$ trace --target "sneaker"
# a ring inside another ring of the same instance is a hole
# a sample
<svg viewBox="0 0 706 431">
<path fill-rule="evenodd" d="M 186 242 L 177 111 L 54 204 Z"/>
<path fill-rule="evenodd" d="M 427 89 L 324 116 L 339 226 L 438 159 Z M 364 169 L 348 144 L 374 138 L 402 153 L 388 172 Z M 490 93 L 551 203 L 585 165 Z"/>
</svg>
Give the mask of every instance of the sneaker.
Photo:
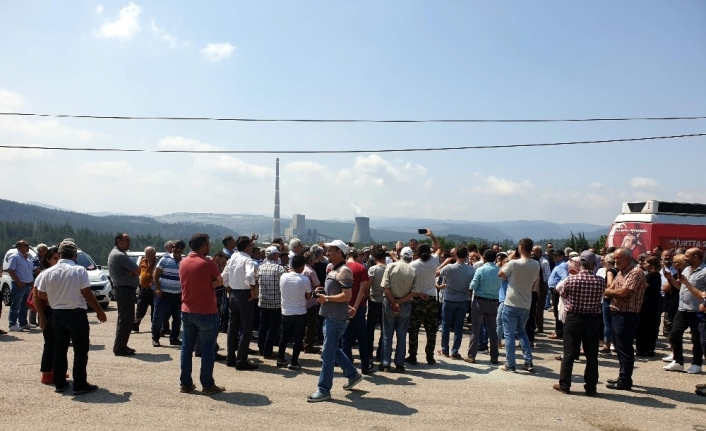
<svg viewBox="0 0 706 431">
<path fill-rule="evenodd" d="M 180 385 L 180 393 L 189 393 L 196 389 L 196 385 L 192 384 L 190 385 Z"/>
<path fill-rule="evenodd" d="M 516 370 L 514 366 L 509 366 L 506 362 L 504 365 L 500 367 L 500 370 L 508 372 L 515 372 Z"/>
<path fill-rule="evenodd" d="M 293 364 L 289 364 L 287 368 L 290 370 L 294 370 L 297 371 L 302 369 L 301 365 L 297 363 L 291 363 Z"/>
<path fill-rule="evenodd" d="M 322 392 L 318 389 L 317 391 L 311 394 L 307 397 L 307 402 L 318 402 L 327 401 L 331 399 L 330 393 L 326 393 Z"/>
<path fill-rule="evenodd" d="M 29 330 L 33 328 L 36 325 L 33 325 L 29 323 L 26 324 L 20 327 L 23 329 Z"/>
<path fill-rule="evenodd" d="M 153 347 L 161 347 L 161 345 L 159 341 L 160 340 L 152 340 L 152 343 Z"/>
<path fill-rule="evenodd" d="M 671 363 L 663 367 L 666 371 L 677 371 L 681 372 L 684 371 L 684 366 L 681 364 L 676 363 L 676 361 L 672 361 Z"/>
<path fill-rule="evenodd" d="M 672 362 L 674 361 L 673 354 L 669 354 L 671 355 L 662 358 L 662 361 L 667 363 Z"/>
<path fill-rule="evenodd" d="M 347 391 L 351 391 L 357 384 L 361 382 L 364 378 L 362 374 L 358 373 L 354 378 L 349 379 L 348 383 L 347 383 L 343 385 L 343 389 Z"/>
<path fill-rule="evenodd" d="M 225 391 L 225 387 L 216 385 L 214 385 L 208 388 L 202 388 L 202 394 L 207 395 L 209 395 L 221 393 Z"/>
<path fill-rule="evenodd" d="M 98 386 L 97 385 L 87 384 L 87 385 L 83 387 L 78 389 L 74 388 L 72 393 L 74 394 L 72 395 L 79 395 L 97 391 L 98 390 Z"/>
<path fill-rule="evenodd" d="M 22 330 L 22 328 L 18 325 L 20 324 L 16 324 L 9 327 L 9 329 L 10 332 L 21 332 Z"/>
<path fill-rule="evenodd" d="M 536 372 L 535 371 L 535 369 L 532 363 L 525 363 L 522 368 L 526 371 L 532 373 Z"/>
<path fill-rule="evenodd" d="M 690 368 L 687 371 L 687 373 L 692 374 L 700 374 L 702 371 L 702 367 L 698 365 L 694 365 L 692 364 Z"/>
<path fill-rule="evenodd" d="M 181 340 L 177 338 L 178 339 L 170 339 L 169 344 L 175 346 L 180 346 L 182 345 L 182 341 Z"/>
</svg>

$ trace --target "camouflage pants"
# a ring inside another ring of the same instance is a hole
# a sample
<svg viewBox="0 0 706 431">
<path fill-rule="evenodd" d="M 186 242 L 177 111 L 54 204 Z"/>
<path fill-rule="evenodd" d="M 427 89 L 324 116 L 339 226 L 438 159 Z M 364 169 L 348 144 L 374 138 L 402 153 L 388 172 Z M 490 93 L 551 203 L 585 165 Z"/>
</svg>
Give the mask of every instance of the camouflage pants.
<svg viewBox="0 0 706 431">
<path fill-rule="evenodd" d="M 438 315 L 439 302 L 434 298 L 430 297 L 427 301 L 417 298 L 412 299 L 412 307 L 410 323 L 408 330 L 409 338 L 409 347 L 408 352 L 410 356 L 416 357 L 418 349 L 418 336 L 421 325 L 424 325 L 427 340 L 425 350 L 426 355 L 433 356 L 436 343 L 436 334 L 438 330 L 438 324 L 439 320 Z"/>
</svg>

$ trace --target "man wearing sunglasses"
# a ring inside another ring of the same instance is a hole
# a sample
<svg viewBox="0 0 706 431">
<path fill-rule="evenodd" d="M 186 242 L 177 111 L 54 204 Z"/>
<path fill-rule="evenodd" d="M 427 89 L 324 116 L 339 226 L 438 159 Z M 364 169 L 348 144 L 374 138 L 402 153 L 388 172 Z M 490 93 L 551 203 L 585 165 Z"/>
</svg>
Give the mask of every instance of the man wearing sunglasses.
<svg viewBox="0 0 706 431">
<path fill-rule="evenodd" d="M 170 333 L 170 345 L 178 346 L 182 345 L 182 341 L 178 338 L 181 330 L 181 305 L 182 290 L 179 272 L 179 268 L 183 253 L 186 243 L 182 240 L 176 240 L 173 245 L 172 253 L 164 255 L 157 264 L 153 274 L 153 281 L 155 288 L 155 309 L 152 327 L 152 343 L 154 347 L 161 347 L 159 340 L 161 324 L 171 316 L 172 322 L 172 327 Z"/>
<path fill-rule="evenodd" d="M 17 252 L 11 256 L 8 262 L 8 272 L 12 280 L 11 287 L 11 295 L 12 301 L 9 314 L 9 331 L 21 331 L 32 327 L 27 320 L 27 316 L 28 310 L 26 302 L 33 283 L 33 267 L 29 253 L 30 247 L 29 243 L 24 240 L 19 240 L 15 245 Z"/>
</svg>

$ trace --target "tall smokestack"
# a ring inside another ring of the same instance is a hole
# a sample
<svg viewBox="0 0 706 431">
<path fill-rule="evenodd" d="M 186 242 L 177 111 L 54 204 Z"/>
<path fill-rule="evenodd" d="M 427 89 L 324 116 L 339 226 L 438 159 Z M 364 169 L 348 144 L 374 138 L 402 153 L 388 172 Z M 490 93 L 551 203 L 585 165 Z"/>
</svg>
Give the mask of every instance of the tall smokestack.
<svg viewBox="0 0 706 431">
<path fill-rule="evenodd" d="M 355 224 L 352 238 L 351 242 L 356 243 L 371 243 L 371 238 L 369 224 L 369 217 L 355 217 Z"/>
<path fill-rule="evenodd" d="M 275 190 L 274 213 L 273 222 L 272 239 L 274 239 L 281 236 L 280 219 L 280 199 L 279 192 L 280 194 L 279 183 L 279 157 L 276 160 L 276 175 Z"/>
</svg>

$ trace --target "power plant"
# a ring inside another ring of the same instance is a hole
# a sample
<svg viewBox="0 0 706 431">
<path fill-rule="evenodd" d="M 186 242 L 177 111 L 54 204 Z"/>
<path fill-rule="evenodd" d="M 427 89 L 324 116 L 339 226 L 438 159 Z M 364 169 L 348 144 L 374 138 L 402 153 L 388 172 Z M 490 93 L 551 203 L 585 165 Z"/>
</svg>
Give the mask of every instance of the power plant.
<svg viewBox="0 0 706 431">
<path fill-rule="evenodd" d="M 276 175 L 275 190 L 274 213 L 273 219 L 272 240 L 276 238 L 281 237 L 280 216 L 280 199 L 279 176 L 279 157 L 276 160 Z"/>
<path fill-rule="evenodd" d="M 355 222 L 354 229 L 352 237 L 351 242 L 356 243 L 368 243 L 372 242 L 371 237 L 368 217 L 355 217 Z"/>
</svg>

